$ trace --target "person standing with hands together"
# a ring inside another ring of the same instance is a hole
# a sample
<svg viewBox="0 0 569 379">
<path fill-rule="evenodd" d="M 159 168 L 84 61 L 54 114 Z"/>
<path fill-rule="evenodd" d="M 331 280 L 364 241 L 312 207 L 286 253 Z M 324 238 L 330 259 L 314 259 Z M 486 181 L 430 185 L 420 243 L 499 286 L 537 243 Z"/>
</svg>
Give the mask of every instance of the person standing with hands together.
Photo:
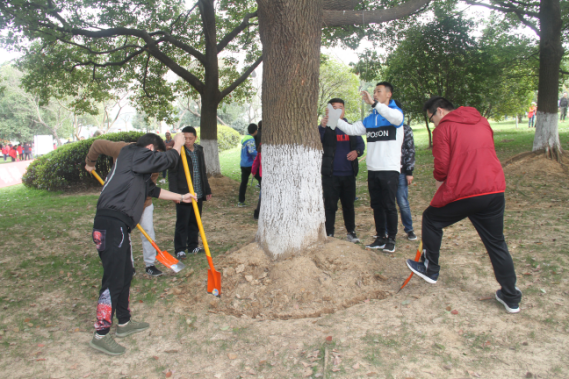
<svg viewBox="0 0 569 379">
<path fill-rule="evenodd" d="M 361 136 L 350 136 L 338 129 L 333 130 L 325 124 L 329 120 L 325 116 L 318 128 L 323 146 L 322 175 L 322 181 L 326 221 L 325 224 L 327 237 L 334 237 L 335 214 L 338 208 L 337 203 L 341 200 L 344 222 L 347 233 L 347 241 L 355 243 L 360 242 L 355 231 L 355 214 L 354 205 L 356 194 L 356 179 L 359 169 L 357 158 L 363 154 L 365 145 Z M 341 119 L 345 120 L 344 100 L 335 97 L 328 102 L 333 108 L 342 110 Z"/>
</svg>

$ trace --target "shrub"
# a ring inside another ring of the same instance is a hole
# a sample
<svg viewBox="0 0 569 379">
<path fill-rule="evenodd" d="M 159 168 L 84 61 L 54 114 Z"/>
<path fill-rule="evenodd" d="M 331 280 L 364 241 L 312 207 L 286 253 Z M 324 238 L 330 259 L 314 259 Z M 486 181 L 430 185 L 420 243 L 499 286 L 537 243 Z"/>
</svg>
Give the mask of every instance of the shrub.
<svg viewBox="0 0 569 379">
<path fill-rule="evenodd" d="M 99 139 L 114 141 L 134 142 L 145 133 L 139 132 L 121 132 L 117 133 L 111 133 L 92 138 L 63 145 L 51 152 L 36 159 L 28 166 L 27 171 L 22 178 L 22 183 L 27 187 L 32 188 L 45 189 L 50 191 L 75 189 L 87 187 L 100 186 L 100 184 L 84 169 L 86 156 L 94 140 Z M 95 167 L 97 172 L 102 178 L 106 177 L 112 166 L 112 158 L 105 156 L 100 156 Z"/>
<path fill-rule="evenodd" d="M 218 140 L 218 150 L 220 154 L 223 151 L 231 149 L 237 146 L 240 141 L 241 137 L 237 131 L 230 127 L 218 124 L 217 128 L 218 128 L 217 134 Z M 200 144 L 199 143 L 200 139 L 200 129 L 199 126 L 196 130 L 197 134 L 197 138 L 196 143 Z"/>
</svg>

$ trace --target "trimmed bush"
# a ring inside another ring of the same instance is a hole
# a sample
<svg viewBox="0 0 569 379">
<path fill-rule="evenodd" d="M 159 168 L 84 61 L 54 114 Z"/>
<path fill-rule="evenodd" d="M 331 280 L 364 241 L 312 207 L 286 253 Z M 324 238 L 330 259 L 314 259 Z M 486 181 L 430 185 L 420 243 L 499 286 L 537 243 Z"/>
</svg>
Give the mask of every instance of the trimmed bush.
<svg viewBox="0 0 569 379">
<path fill-rule="evenodd" d="M 239 144 L 241 136 L 236 130 L 230 127 L 218 124 L 217 128 L 218 128 L 217 134 L 218 142 L 218 149 L 219 153 L 231 149 L 235 147 Z M 196 143 L 200 144 L 200 127 L 196 128 L 197 136 Z"/>
<path fill-rule="evenodd" d="M 141 132 L 121 132 L 117 133 L 111 133 L 92 138 L 63 145 L 51 152 L 36 159 L 28 166 L 27 171 L 22 178 L 22 182 L 26 187 L 33 188 L 44 189 L 49 191 L 64 190 L 71 190 L 88 187 L 99 186 L 101 185 L 84 169 L 86 156 L 94 140 L 99 139 L 114 141 L 136 142 L 139 137 L 145 134 Z M 104 179 L 112 167 L 112 158 L 101 155 L 99 158 L 95 167 L 98 174 Z"/>
</svg>

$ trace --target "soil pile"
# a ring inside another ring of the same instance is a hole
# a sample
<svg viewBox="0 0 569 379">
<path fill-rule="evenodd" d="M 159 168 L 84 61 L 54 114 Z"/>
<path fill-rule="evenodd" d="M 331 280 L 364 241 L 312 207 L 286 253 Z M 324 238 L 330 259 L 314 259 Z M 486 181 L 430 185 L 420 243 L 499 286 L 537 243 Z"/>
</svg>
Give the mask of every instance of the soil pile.
<svg viewBox="0 0 569 379">
<path fill-rule="evenodd" d="M 363 249 L 361 245 L 329 238 L 328 242 L 314 247 L 301 256 L 294 257 L 278 262 L 272 262 L 256 243 L 251 243 L 236 251 L 216 258 L 216 264 L 223 273 L 221 298 L 215 298 L 203 292 L 203 276 L 198 277 L 177 291 L 182 301 L 192 308 L 210 307 L 210 312 L 267 319 L 287 319 L 313 317 L 333 313 L 369 299 L 383 299 L 390 295 L 389 290 L 394 288 L 387 283 L 392 282 L 385 273 L 400 273 L 403 269 L 401 263 L 382 253 Z"/>
<path fill-rule="evenodd" d="M 213 177 L 208 178 L 208 182 L 212 190 L 212 193 L 217 194 L 225 193 L 232 189 L 238 187 L 239 183 L 227 177 L 223 176 Z"/>
<path fill-rule="evenodd" d="M 524 153 L 508 160 L 505 164 L 504 172 L 506 176 L 526 175 L 529 177 L 538 177 L 543 176 L 557 178 L 567 178 L 568 175 L 567 170 L 563 165 L 556 161 L 547 158 L 542 154 L 528 154 Z"/>
</svg>

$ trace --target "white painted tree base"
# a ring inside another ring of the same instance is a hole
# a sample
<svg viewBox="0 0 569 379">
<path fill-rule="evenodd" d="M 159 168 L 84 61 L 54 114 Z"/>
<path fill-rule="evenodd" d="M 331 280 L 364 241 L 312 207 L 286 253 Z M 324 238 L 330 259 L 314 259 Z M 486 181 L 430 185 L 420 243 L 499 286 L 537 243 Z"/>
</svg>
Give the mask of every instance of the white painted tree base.
<svg viewBox="0 0 569 379">
<path fill-rule="evenodd" d="M 199 144 L 204 148 L 204 154 L 207 173 L 208 175 L 212 175 L 216 176 L 221 174 L 218 149 L 218 145 L 217 140 L 207 140 L 201 139 Z"/>
<path fill-rule="evenodd" d="M 280 259 L 293 255 L 301 254 L 304 249 L 319 241 L 324 241 L 326 237 L 325 230 L 325 219 L 322 190 L 321 169 L 322 151 L 305 147 L 301 145 L 263 145 L 262 152 L 262 167 L 263 171 L 262 190 L 262 197 L 257 236 L 257 241 L 267 254 L 274 259 Z"/>
<path fill-rule="evenodd" d="M 539 111 L 536 114 L 536 128 L 532 151 L 536 151 L 542 149 L 546 149 L 546 151 L 550 151 L 552 149 L 556 149 L 557 151 L 561 151 L 558 128 L 558 114 L 546 113 Z"/>
</svg>

